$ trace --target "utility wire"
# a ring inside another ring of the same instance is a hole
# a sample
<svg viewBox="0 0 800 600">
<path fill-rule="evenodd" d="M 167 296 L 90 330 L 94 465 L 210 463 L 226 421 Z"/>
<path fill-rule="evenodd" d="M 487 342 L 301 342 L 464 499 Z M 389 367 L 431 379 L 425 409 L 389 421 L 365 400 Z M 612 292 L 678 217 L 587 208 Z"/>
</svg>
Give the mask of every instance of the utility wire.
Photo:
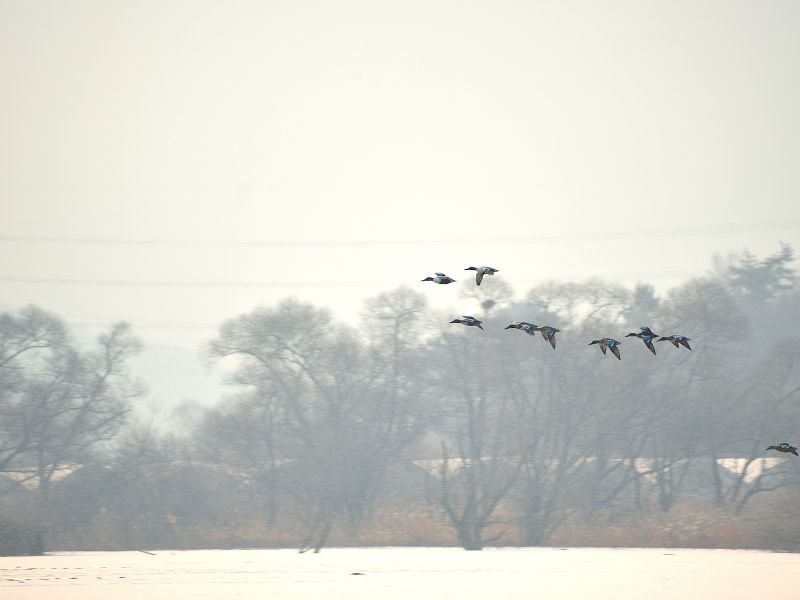
<svg viewBox="0 0 800 600">
<path fill-rule="evenodd" d="M 529 244 L 637 239 L 646 238 L 681 237 L 703 235 L 719 235 L 752 232 L 800 230 L 800 222 L 767 222 L 755 223 L 749 222 L 678 228 L 669 228 L 662 230 L 646 229 L 593 232 L 579 232 L 549 235 L 545 234 L 532 237 L 508 237 L 498 238 L 415 240 L 209 240 L 71 237 L 0 235 L 0 243 L 25 244 L 113 245 L 177 247 L 216 247 L 221 248 L 244 247 L 327 248 L 338 247 L 427 246 L 507 244 Z"/>
<path fill-rule="evenodd" d="M 331 288 L 374 288 L 383 287 L 384 283 L 376 282 L 363 282 L 289 281 L 250 281 L 228 282 L 212 281 L 128 280 L 78 279 L 14 276 L 0 276 L 0 281 L 12 283 L 61 285 L 86 285 L 132 287 L 173 287 L 196 288 L 260 288 L 269 287 L 292 288 L 312 288 L 316 287 Z"/>
<path fill-rule="evenodd" d="M 250 288 L 355 288 L 374 289 L 386 287 L 386 283 L 378 282 L 351 282 L 301 281 L 297 282 L 285 281 L 260 281 L 240 282 L 203 281 L 129 280 L 78 279 L 18 276 L 0 276 L 0 282 L 28 284 L 129 287 L 215 288 L 219 289 Z M 691 272 L 683 271 L 665 271 L 659 272 L 650 271 L 646 272 L 630 272 L 593 274 L 591 278 L 618 278 L 627 279 L 643 277 L 648 280 L 669 279 L 674 279 L 699 275 L 700 271 Z M 575 276 L 584 281 L 588 276 Z"/>
<path fill-rule="evenodd" d="M 371 289 L 385 287 L 387 282 L 366 281 L 230 281 L 142 280 L 115 280 L 92 278 L 73 278 L 0 275 L 0 282 L 28 284 L 61 285 L 84 285 L 134 287 L 216 288 L 362 288 Z M 590 277 L 628 279 L 642 277 L 649 279 L 673 279 L 700 275 L 703 271 L 672 270 L 667 271 L 618 272 L 592 273 Z M 572 278 L 587 279 L 589 276 L 571 275 Z"/>
</svg>

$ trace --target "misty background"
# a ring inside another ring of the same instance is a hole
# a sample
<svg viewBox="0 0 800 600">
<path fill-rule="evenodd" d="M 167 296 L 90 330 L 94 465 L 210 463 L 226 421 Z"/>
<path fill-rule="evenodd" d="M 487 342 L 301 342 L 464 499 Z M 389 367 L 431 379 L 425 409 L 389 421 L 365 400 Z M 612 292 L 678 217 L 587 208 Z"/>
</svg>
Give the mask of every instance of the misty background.
<svg viewBox="0 0 800 600">
<path fill-rule="evenodd" d="M 797 305 L 794 249 L 800 242 L 797 153 L 800 130 L 800 9 L 795 2 L 677 2 L 662 6 L 637 2 L 439 2 L 386 6 L 363 2 L 1 2 L 0 7 L 0 208 L 0 309 L 3 313 L 2 471 L 29 482 L 41 513 L 20 517 L 15 499 L 9 523 L 47 523 L 36 543 L 116 547 L 131 543 L 139 522 L 120 533 L 119 497 L 94 507 L 75 528 L 53 533 L 70 501 L 45 489 L 60 474 L 92 463 L 96 473 L 129 473 L 118 461 L 137 430 L 153 449 L 168 444 L 156 463 L 210 464 L 198 451 L 218 433 L 216 460 L 238 483 L 249 468 L 265 488 L 240 513 L 265 519 L 264 532 L 233 535 L 231 515 L 217 516 L 189 536 L 171 504 L 134 512 L 156 529 L 141 544 L 187 543 L 314 544 L 345 522 L 353 536 L 374 515 L 392 468 L 409 461 L 435 479 L 411 494 L 445 530 L 434 542 L 471 544 L 499 535 L 490 515 L 459 513 L 467 505 L 500 511 L 512 522 L 502 542 L 544 543 L 555 533 L 540 524 L 594 514 L 582 506 L 559 518 L 548 513 L 540 476 L 570 452 L 616 470 L 620 495 L 648 514 L 646 496 L 672 511 L 656 476 L 702 456 L 712 481 L 689 486 L 718 510 L 748 495 L 741 482 L 733 502 L 720 499 L 718 457 L 760 461 L 765 446 L 795 437 L 792 348 Z M 360 506 L 309 504 L 286 532 L 268 533 L 285 496 L 325 497 L 327 486 L 307 473 L 291 478 L 321 487 L 299 490 L 277 480 L 278 463 L 342 453 L 318 444 L 326 430 L 337 440 L 366 438 L 349 451 L 377 456 L 369 481 L 349 482 Z M 266 398 L 282 407 L 273 426 L 306 440 L 308 447 L 280 446 L 248 458 L 226 456 L 225 439 L 272 440 L 270 429 L 247 433 L 215 422 L 244 417 Z M 242 341 L 276 352 L 270 326 L 315 356 L 333 352 L 343 364 L 308 363 L 333 382 L 308 382 L 285 363 L 251 364 Z M 693 353 L 661 343 L 654 359 L 635 338 L 624 340 L 621 365 L 585 344 L 605 335 L 619 338 L 643 325 L 693 338 Z M 444 493 L 442 463 L 495 456 L 498 474 L 464 491 Z M 360 434 L 317 407 L 334 384 L 341 397 L 361 397 L 373 412 L 358 418 Z M 557 352 L 519 332 L 500 330 L 513 319 L 562 328 Z M 296 400 L 315 415 L 302 436 L 283 411 Z M 468 445 L 460 431 L 503 435 L 507 448 Z M 486 336 L 446 324 L 463 313 L 487 319 Z M 71 404 L 48 404 L 56 379 L 69 371 Z M 474 263 L 502 269 L 477 290 L 466 267 Z M 793 486 L 791 467 L 782 462 L 761 488 Z M 108 420 L 59 421 L 99 401 Z M 553 484 L 559 504 L 578 476 L 569 469 Z M 44 459 L 34 440 L 60 439 L 53 431 L 70 432 Z M 464 424 L 478 400 L 501 412 Z M 418 282 L 440 270 L 459 280 L 449 287 Z M 594 407 L 598 412 L 556 415 L 546 405 Z M 658 491 L 636 492 L 637 482 L 653 475 Z M 426 367 L 407 365 L 402 352 L 413 350 Z M 45 347 L 14 354 L 40 335 Z M 385 324 L 410 312 L 390 337 Z M 266 338 L 236 339 L 249 326 Z M 458 504 L 483 485 L 482 500 Z M 19 438 L 20 422 L 40 424 Z M 289 376 L 291 387 L 266 392 Z M 632 440 L 607 443 L 628 430 Z"/>
</svg>

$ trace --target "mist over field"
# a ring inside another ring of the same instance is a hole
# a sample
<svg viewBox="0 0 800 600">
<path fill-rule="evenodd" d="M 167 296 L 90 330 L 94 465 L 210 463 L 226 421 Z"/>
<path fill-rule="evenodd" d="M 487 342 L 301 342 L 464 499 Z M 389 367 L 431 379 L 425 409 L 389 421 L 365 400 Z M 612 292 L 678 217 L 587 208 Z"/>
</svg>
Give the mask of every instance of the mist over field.
<svg viewBox="0 0 800 600">
<path fill-rule="evenodd" d="M 474 551 L 489 545 L 592 545 L 798 548 L 800 521 L 789 508 L 800 481 L 800 459 L 765 448 L 795 438 L 800 424 L 800 327 L 794 318 L 800 305 L 800 290 L 792 247 L 783 245 L 764 258 L 746 252 L 659 296 L 645 281 L 630 288 L 611 281 L 550 282 L 515 294 L 502 272 L 484 278 L 479 288 L 467 271 L 457 297 L 460 305 L 475 305 L 483 329 L 450 322 L 465 311 L 432 308 L 425 297 L 445 288 L 420 281 L 366 299 L 358 324 L 345 324 L 326 307 L 291 298 L 226 319 L 197 359 L 229 362 L 225 391 L 212 405 L 178 403 L 170 428 L 133 410 L 146 396 L 146 381 L 133 376 L 130 363 L 144 348 L 129 324 L 115 323 L 92 345 L 77 343 L 66 320 L 33 305 L 0 315 L 0 473 L 3 552 L 22 553 L 70 549 L 131 549 L 268 546 L 322 549 L 326 545 L 458 545 Z M 507 326 L 519 321 L 559 328 L 555 349 L 542 335 Z M 588 342 L 605 337 L 621 340 L 620 360 Z M 653 328 L 655 355 L 635 335 L 643 325 Z M 690 348 L 660 338 L 685 335 Z"/>
<path fill-rule="evenodd" d="M 403 2 L 218 0 L 114 2 L 106 0 L 0 0 L 0 555 L 77 551 L 274 548 L 315 552 L 335 546 L 445 546 L 455 548 L 602 546 L 800 550 L 800 518 L 795 499 L 800 483 L 800 323 L 798 138 L 800 133 L 800 3 L 789 1 L 699 0 L 655 4 L 629 0 Z M 480 280 L 468 267 L 500 269 Z"/>
</svg>

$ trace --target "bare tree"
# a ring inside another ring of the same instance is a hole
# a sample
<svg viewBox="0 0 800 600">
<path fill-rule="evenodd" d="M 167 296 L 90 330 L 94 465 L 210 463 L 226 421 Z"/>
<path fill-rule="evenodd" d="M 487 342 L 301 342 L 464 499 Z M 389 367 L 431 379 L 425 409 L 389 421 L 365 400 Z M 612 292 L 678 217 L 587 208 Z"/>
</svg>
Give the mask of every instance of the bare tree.
<svg viewBox="0 0 800 600">
<path fill-rule="evenodd" d="M 211 354 L 216 357 L 236 357 L 241 362 L 230 383 L 244 387 L 260 405 L 267 420 L 261 421 L 265 464 L 282 464 L 281 487 L 295 498 L 295 504 L 305 512 L 309 527 L 301 549 L 323 547 L 334 524 L 344 525 L 354 531 L 369 516 L 388 464 L 423 431 L 417 396 L 407 389 L 414 380 L 400 365 L 409 358 L 411 337 L 403 332 L 419 317 L 419 301 L 403 291 L 374 301 L 367 310 L 382 330 L 376 336 L 381 343 L 371 344 L 352 329 L 333 322 L 328 312 L 288 299 L 274 309 L 260 309 L 223 324 L 219 337 L 211 343 Z M 382 342 L 389 340 L 388 350 Z"/>
<path fill-rule="evenodd" d="M 125 419 L 132 399 L 141 393 L 141 389 L 127 374 L 127 360 L 141 348 L 127 324 L 119 322 L 98 338 L 98 350 L 93 352 L 82 352 L 70 341 L 60 320 L 32 306 L 17 316 L 6 314 L 0 320 L 3 361 L 3 382 L 0 396 L 0 470 L 12 473 L 19 479 L 32 481 L 37 491 L 41 535 L 47 530 L 52 503 L 51 484 L 57 474 L 74 468 L 88 459 L 90 451 L 98 445 L 111 439 Z"/>
<path fill-rule="evenodd" d="M 489 537 L 483 535 L 486 528 L 500 523 L 493 516 L 519 477 L 522 466 L 526 460 L 529 443 L 521 426 L 525 421 L 527 404 L 519 384 L 519 377 L 507 359 L 510 354 L 502 347 L 510 338 L 494 323 L 486 332 L 478 330 L 443 332 L 432 350 L 431 361 L 439 367 L 436 371 L 439 414 L 436 428 L 445 439 L 441 443 L 441 459 L 439 473 L 441 485 L 441 504 L 463 548 L 476 551 L 501 538 L 502 531 Z"/>
<path fill-rule="evenodd" d="M 33 306 L 28 306 L 20 311 L 18 315 L 7 313 L 0 314 L 0 473 L 9 470 L 20 456 L 29 450 L 34 440 L 29 429 L 18 426 L 22 420 L 26 402 L 25 389 L 28 384 L 31 370 L 40 370 L 44 368 L 44 361 L 48 355 L 61 349 L 65 344 L 66 332 L 63 322 L 53 315 Z"/>
</svg>

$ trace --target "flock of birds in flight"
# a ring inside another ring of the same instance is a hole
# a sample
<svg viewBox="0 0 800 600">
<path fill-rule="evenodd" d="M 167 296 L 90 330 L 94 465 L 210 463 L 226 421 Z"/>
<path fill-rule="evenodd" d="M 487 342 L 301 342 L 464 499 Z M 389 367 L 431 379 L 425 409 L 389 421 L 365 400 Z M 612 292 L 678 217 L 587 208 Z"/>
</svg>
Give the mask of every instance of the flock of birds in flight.
<svg viewBox="0 0 800 600">
<path fill-rule="evenodd" d="M 659 336 L 646 326 L 642 326 L 639 332 L 628 333 L 625 337 L 639 337 L 651 352 L 656 356 L 656 350 L 653 341 L 670 341 L 677 349 L 681 346 L 691 350 L 689 343 L 690 339 L 682 335 Z M 524 321 L 514 321 L 504 328 L 523 330 L 534 337 L 537 331 L 541 333 L 544 340 L 549 342 L 552 348 L 556 350 L 556 334 L 561 330 L 548 325 L 540 326 Z M 590 341 L 589 346 L 597 344 L 604 356 L 609 349 L 617 359 L 621 360 L 620 346 L 621 342 L 611 337 L 605 337 Z M 479 287 L 485 275 L 493 275 L 500 270 L 487 266 L 476 267 L 470 266 L 464 270 L 476 270 L 476 283 Z M 456 323 L 471 327 L 477 327 L 483 331 L 483 322 L 470 315 L 462 315 L 462 319 L 454 319 L 449 323 Z M 438 271 L 433 277 L 427 277 L 421 281 L 425 282 L 429 281 L 444 285 L 457 282 L 456 280 Z"/>
<path fill-rule="evenodd" d="M 653 341 L 670 341 L 677 349 L 682 346 L 691 351 L 692 349 L 689 344 L 690 338 L 680 335 L 660 336 L 652 331 L 648 326 L 641 326 L 639 332 L 628 333 L 625 337 L 636 337 L 642 340 L 646 347 L 656 356 L 656 350 Z M 544 339 L 549 342 L 552 348 L 556 350 L 556 335 L 560 330 L 551 326 L 540 326 L 524 321 L 513 321 L 504 329 L 516 329 L 524 331 L 533 337 L 539 331 Z M 621 360 L 620 346 L 621 342 L 611 337 L 605 337 L 590 341 L 589 346 L 597 344 L 604 356 L 609 349 L 617 359 Z M 475 277 L 476 285 L 481 286 L 484 276 L 496 274 L 500 270 L 489 266 L 469 266 L 465 270 L 476 271 Z M 483 322 L 470 315 L 463 315 L 461 319 L 455 318 L 449 323 L 455 323 L 470 327 L 477 327 L 483 331 Z M 427 277 L 421 281 L 444 285 L 453 283 L 457 281 L 441 272 L 437 272 L 432 276 Z M 791 453 L 798 457 L 798 448 L 784 442 L 777 445 L 771 445 L 765 450 L 775 450 L 782 453 Z"/>
</svg>

